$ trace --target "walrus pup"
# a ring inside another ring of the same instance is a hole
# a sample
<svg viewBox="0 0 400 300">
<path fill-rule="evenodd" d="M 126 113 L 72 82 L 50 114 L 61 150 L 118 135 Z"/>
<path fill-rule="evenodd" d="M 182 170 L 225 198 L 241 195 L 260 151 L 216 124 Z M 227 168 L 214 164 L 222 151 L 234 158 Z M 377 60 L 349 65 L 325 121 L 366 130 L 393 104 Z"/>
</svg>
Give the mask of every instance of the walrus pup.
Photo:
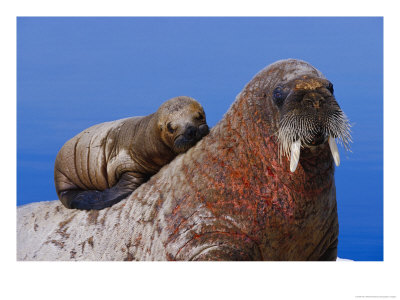
<svg viewBox="0 0 400 300">
<path fill-rule="evenodd" d="M 56 157 L 54 174 L 56 191 L 61 202 L 68 208 L 88 210 L 94 209 L 98 210 L 111 206 L 125 198 L 139 186 L 145 182 L 163 166 L 168 163 L 177 155 L 186 151 L 196 143 L 209 132 L 203 108 L 198 102 L 189 97 L 181 96 L 169 100 L 163 103 L 155 113 L 144 117 L 133 117 L 95 125 L 85 130 L 67 142 L 61 149 Z"/>
</svg>

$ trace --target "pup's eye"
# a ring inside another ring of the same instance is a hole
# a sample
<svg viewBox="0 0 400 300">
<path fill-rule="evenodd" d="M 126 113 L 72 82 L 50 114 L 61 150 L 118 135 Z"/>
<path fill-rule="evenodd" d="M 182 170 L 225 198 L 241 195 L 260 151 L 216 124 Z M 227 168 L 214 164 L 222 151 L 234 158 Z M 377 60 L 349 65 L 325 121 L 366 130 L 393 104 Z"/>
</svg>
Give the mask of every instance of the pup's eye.
<svg viewBox="0 0 400 300">
<path fill-rule="evenodd" d="M 333 96 L 334 91 L 333 84 L 329 82 L 328 86 L 327 87 L 327 88 Z"/>
<path fill-rule="evenodd" d="M 281 106 L 282 105 L 285 98 L 284 92 L 282 88 L 282 87 L 279 86 L 275 88 L 273 92 L 273 98 L 277 106 Z"/>
<path fill-rule="evenodd" d="M 174 133 L 175 131 L 176 130 L 172 128 L 171 123 L 170 121 L 168 124 L 167 122 L 167 128 L 170 133 Z"/>
</svg>

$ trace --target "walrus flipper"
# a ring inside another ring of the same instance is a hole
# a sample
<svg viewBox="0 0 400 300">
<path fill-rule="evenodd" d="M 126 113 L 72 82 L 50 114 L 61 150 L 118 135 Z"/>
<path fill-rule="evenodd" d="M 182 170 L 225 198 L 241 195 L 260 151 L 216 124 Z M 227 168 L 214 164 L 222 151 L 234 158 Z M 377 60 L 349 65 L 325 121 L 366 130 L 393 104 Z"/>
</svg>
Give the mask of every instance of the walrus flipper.
<svg viewBox="0 0 400 300">
<path fill-rule="evenodd" d="M 68 190 L 60 193 L 60 200 L 67 208 L 85 210 L 100 210 L 111 206 L 119 202 L 131 194 L 134 190 L 148 179 L 147 177 L 142 177 L 136 173 L 126 172 L 121 177 L 117 184 L 110 188 L 102 191 L 94 190 Z"/>
</svg>

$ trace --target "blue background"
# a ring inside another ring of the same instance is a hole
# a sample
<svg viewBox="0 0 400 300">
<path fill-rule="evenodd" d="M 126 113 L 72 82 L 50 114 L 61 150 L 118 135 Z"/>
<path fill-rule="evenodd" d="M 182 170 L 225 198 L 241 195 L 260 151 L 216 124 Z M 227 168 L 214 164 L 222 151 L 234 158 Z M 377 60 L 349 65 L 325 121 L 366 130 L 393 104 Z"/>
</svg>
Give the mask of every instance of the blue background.
<svg viewBox="0 0 400 300">
<path fill-rule="evenodd" d="M 180 95 L 188 95 L 198 100 L 205 109 L 209 125 L 213 126 L 218 122 L 247 82 L 261 69 L 278 59 L 295 58 L 306 60 L 319 69 L 334 84 L 336 98 L 353 125 L 353 137 L 352 154 L 341 150 L 341 166 L 335 170 L 340 231 L 338 256 L 356 260 L 383 260 L 383 18 L 145 18 L 17 18 L 17 205 L 40 201 L 57 199 L 53 181 L 53 168 L 56 154 L 66 141 L 84 129 L 94 124 L 136 115 L 146 115 L 155 111 L 164 100 Z"/>
</svg>

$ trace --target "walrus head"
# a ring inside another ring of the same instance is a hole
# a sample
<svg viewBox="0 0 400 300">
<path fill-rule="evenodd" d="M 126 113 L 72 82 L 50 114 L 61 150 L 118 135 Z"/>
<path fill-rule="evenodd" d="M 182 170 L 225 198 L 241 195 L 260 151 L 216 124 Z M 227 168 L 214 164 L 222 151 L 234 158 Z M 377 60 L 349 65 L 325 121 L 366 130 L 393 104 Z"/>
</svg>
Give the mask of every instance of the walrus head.
<svg viewBox="0 0 400 300">
<path fill-rule="evenodd" d="M 209 128 L 206 122 L 206 117 L 203 108 L 197 101 L 192 98 L 184 96 L 180 96 L 171 99 L 163 103 L 158 110 L 159 117 L 158 121 L 158 125 L 160 129 L 161 138 L 167 146 L 169 146 L 174 153 L 178 154 L 186 151 L 197 143 L 202 138 L 209 133 Z"/>
<path fill-rule="evenodd" d="M 336 166 L 340 165 L 340 159 L 338 150 L 335 139 L 337 139 L 347 150 L 351 141 L 349 121 L 341 109 L 334 96 L 333 84 L 327 79 L 311 75 L 303 75 L 294 78 L 286 82 L 278 83 L 272 91 L 272 99 L 279 111 L 280 118 L 277 133 L 279 144 L 280 153 L 290 156 L 290 168 L 291 172 L 295 172 L 300 156 L 300 152 L 301 148 L 314 148 L 328 142 Z"/>
<path fill-rule="evenodd" d="M 325 78 L 321 72 L 306 62 L 294 59 L 288 59 L 273 63 L 258 73 L 239 96 L 238 98 L 249 99 L 249 104 L 257 110 L 250 113 L 255 115 L 259 114 L 264 119 L 262 123 L 267 125 L 264 132 L 267 136 L 275 136 L 277 141 L 279 159 L 286 155 L 290 160 L 290 171 L 295 172 L 300 158 L 300 150 L 304 157 L 318 155 L 320 149 L 325 149 L 328 143 L 335 163 L 338 167 L 340 160 L 335 139 L 348 150 L 351 139 L 349 122 L 336 100 L 332 83 Z"/>
<path fill-rule="evenodd" d="M 279 128 L 277 134 L 280 145 L 280 149 L 285 155 L 290 156 L 290 169 L 293 173 L 297 166 L 299 160 L 301 147 L 316 147 L 328 141 L 332 155 L 336 165 L 339 166 L 340 162 L 339 154 L 335 140 L 337 138 L 344 146 L 347 149 L 351 141 L 350 132 L 350 126 L 346 116 L 340 108 L 333 94 L 334 92 L 332 83 L 325 79 L 304 75 L 299 78 L 294 79 L 285 84 L 277 85 L 273 91 L 272 97 L 275 104 L 278 108 L 280 112 Z"/>
</svg>

